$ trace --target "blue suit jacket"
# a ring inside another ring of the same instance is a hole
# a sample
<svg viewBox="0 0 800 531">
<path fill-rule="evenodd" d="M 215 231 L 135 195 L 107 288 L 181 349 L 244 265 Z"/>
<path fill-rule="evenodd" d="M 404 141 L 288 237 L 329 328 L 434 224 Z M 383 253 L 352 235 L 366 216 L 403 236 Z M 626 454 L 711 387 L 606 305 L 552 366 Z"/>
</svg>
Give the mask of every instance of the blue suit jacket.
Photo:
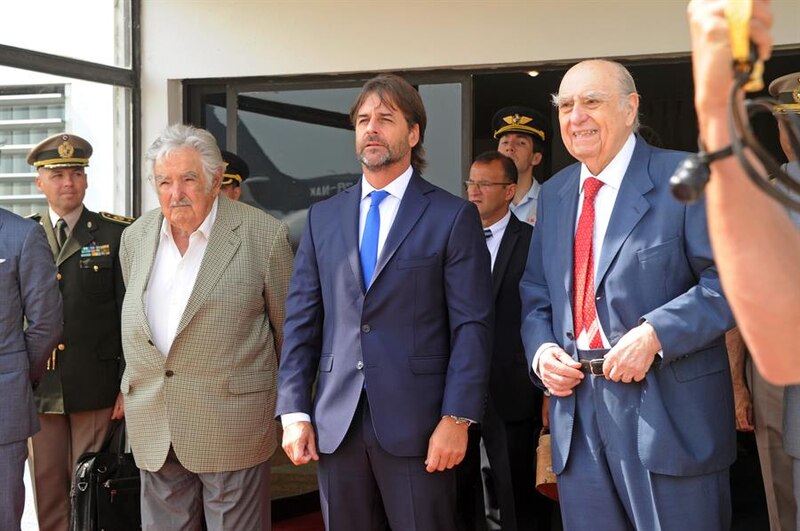
<svg viewBox="0 0 800 531">
<path fill-rule="evenodd" d="M 657 360 L 641 385 L 638 433 L 625 435 L 637 438 L 640 461 L 652 472 L 677 476 L 703 474 L 724 469 L 735 459 L 735 426 L 730 375 L 723 333 L 734 325 L 732 316 L 721 289 L 708 238 L 704 203 L 687 206 L 672 198 L 668 179 L 686 154 L 656 149 L 637 137 L 635 150 L 619 191 L 602 248 L 595 280 L 598 318 L 612 347 L 624 334 L 646 320 L 654 327 L 663 348 L 663 359 Z M 580 166 L 576 164 L 561 171 L 545 184 L 539 198 L 538 216 L 527 265 L 520 287 L 523 307 L 523 335 L 529 366 L 540 344 L 554 342 L 576 358 L 572 308 L 573 243 L 577 211 Z M 574 395 L 550 400 L 554 471 L 559 474 L 565 467 L 569 454 L 575 407 Z"/>
<path fill-rule="evenodd" d="M 4 209 L 0 209 L 0 292 L 2 299 L 0 306 L 0 444 L 22 441 L 39 430 L 39 426 L 33 398 L 32 385 L 41 375 L 46 361 L 62 332 L 62 301 L 56 278 L 56 267 L 42 227 L 33 220 L 24 219 Z"/>
<path fill-rule="evenodd" d="M 322 453 L 334 453 L 350 425 L 365 383 L 376 436 L 384 449 L 397 456 L 421 456 L 427 453 L 428 439 L 443 415 L 450 414 L 479 420 L 482 415 L 490 357 L 490 321 L 492 304 L 490 262 L 477 210 L 473 205 L 428 183 L 415 173 L 410 181 L 378 261 L 371 287 L 365 293 L 360 266 L 358 234 L 361 183 L 311 207 L 296 259 L 288 297 L 285 336 L 279 374 L 277 415 L 294 412 L 310 413 L 318 435 L 318 447 Z M 312 385 L 318 373 L 316 393 L 312 398 Z"/>
</svg>

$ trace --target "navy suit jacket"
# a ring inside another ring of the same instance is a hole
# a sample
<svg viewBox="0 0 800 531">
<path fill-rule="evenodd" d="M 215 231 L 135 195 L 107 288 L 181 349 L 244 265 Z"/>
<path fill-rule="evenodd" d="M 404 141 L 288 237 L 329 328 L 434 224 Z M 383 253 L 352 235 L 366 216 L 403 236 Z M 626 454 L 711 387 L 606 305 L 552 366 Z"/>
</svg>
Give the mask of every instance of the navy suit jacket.
<svg viewBox="0 0 800 531">
<path fill-rule="evenodd" d="M 638 433 L 625 435 L 637 438 L 640 461 L 652 472 L 677 476 L 703 474 L 727 468 L 735 458 L 735 427 L 730 374 L 723 333 L 734 325 L 732 315 L 723 294 L 708 239 L 704 202 L 685 205 L 672 198 L 668 179 L 686 154 L 658 149 L 637 138 L 634 153 L 620 188 L 604 240 L 595 279 L 597 316 L 612 347 L 626 332 L 647 320 L 654 328 L 663 348 L 663 360 L 658 357 L 641 385 Z M 575 164 L 559 172 L 544 185 L 539 201 L 537 221 L 525 273 L 520 286 L 523 309 L 523 335 L 529 366 L 538 347 L 547 341 L 558 344 L 568 353 L 577 358 L 573 325 L 572 301 L 573 244 L 578 200 L 580 165 Z M 575 407 L 575 395 L 550 400 L 554 472 L 563 471 L 569 455 Z"/>
<path fill-rule="evenodd" d="M 373 283 L 365 292 L 360 265 L 358 236 L 361 183 L 309 209 L 305 231 L 298 250 L 287 302 L 284 344 L 280 363 L 277 415 L 294 412 L 310 413 L 317 432 L 319 451 L 333 454 L 346 435 L 365 385 L 376 435 L 383 449 L 396 456 L 424 456 L 427 452 L 428 440 L 443 414 L 481 419 L 489 369 L 492 296 L 489 257 L 476 207 L 428 183 L 414 172 L 376 265 Z M 312 397 L 312 385 L 317 375 L 316 394 Z"/>
<path fill-rule="evenodd" d="M 45 363 L 62 331 L 62 301 L 56 278 L 56 267 L 43 229 L 35 221 L 22 218 L 4 209 L 0 209 L 0 292 L 2 299 L 0 306 L 0 444 L 22 441 L 39 430 L 31 383 L 38 380 L 45 368 Z M 5 486 L 10 478 L 0 478 Z"/>
</svg>

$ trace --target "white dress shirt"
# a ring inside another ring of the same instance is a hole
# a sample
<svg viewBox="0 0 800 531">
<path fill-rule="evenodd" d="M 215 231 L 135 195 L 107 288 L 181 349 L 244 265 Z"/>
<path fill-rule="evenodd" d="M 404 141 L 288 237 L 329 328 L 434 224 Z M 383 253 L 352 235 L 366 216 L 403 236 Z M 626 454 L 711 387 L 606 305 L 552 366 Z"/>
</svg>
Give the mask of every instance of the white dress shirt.
<svg viewBox="0 0 800 531">
<path fill-rule="evenodd" d="M 492 225 L 486 228 L 490 230 L 492 235 L 486 239 L 486 244 L 491 256 L 491 270 L 493 271 L 494 266 L 499 249 L 500 244 L 509 221 L 512 214 L 509 210 L 503 217 Z"/>
<path fill-rule="evenodd" d="M 379 203 L 380 223 L 378 238 L 377 256 L 380 257 L 382 251 L 389 232 L 398 212 L 399 206 L 413 174 L 413 170 L 410 165 L 403 173 L 382 189 L 389 194 Z M 362 174 L 361 185 L 361 194 L 358 237 L 360 243 L 362 239 L 367 216 L 371 203 L 370 193 L 376 190 Z M 296 422 L 304 421 L 310 422 L 310 415 L 305 412 L 294 412 L 281 415 L 281 423 L 284 428 Z"/>
<path fill-rule="evenodd" d="M 413 173 L 412 167 L 410 165 L 408 169 L 386 186 L 383 190 L 389 193 L 381 202 L 379 206 L 380 218 L 380 225 L 378 237 L 377 256 L 380 257 L 388 234 L 396 216 L 399 206 L 407 188 Z M 361 195 L 359 225 L 359 243 L 362 239 L 367 216 L 371 203 L 370 193 L 376 190 L 362 175 L 361 184 Z"/>
<path fill-rule="evenodd" d="M 581 163 L 580 174 L 578 206 L 575 227 L 576 232 L 582 208 L 584 197 L 584 182 L 590 177 L 595 177 L 605 184 L 600 188 L 595 200 L 595 215 L 592 245 L 593 261 L 596 288 L 598 265 L 602 251 L 602 247 L 611 216 L 622 181 L 630 163 L 636 143 L 635 135 L 631 134 L 621 149 L 606 167 L 597 176 L 591 173 L 585 164 Z M 538 376 L 538 365 L 539 357 L 544 350 L 552 346 L 558 346 L 553 343 L 544 343 L 537 350 L 532 363 L 534 371 Z M 579 350 L 589 350 L 590 342 L 584 330 L 576 339 L 576 345 Z M 604 349 L 611 347 L 598 317 L 598 323 Z"/>
<path fill-rule="evenodd" d="M 533 178 L 532 186 L 518 204 L 516 204 L 512 201 L 509 206 L 510 211 L 515 214 L 519 220 L 535 226 L 537 211 L 537 202 L 541 187 L 541 184 Z"/>
<path fill-rule="evenodd" d="M 218 197 L 213 203 L 210 212 L 195 232 L 190 235 L 188 248 L 182 257 L 173 237 L 167 218 L 162 221 L 159 242 L 145 294 L 145 309 L 155 347 L 166 357 L 170 350 L 180 322 L 193 289 L 218 211 Z"/>
<path fill-rule="evenodd" d="M 77 224 L 83 210 L 83 205 L 81 205 L 71 212 L 63 216 L 59 216 L 52 208 L 48 206 L 50 219 L 54 233 L 56 232 L 56 225 L 59 218 L 63 219 L 67 225 L 67 235 L 69 237 Z"/>
</svg>

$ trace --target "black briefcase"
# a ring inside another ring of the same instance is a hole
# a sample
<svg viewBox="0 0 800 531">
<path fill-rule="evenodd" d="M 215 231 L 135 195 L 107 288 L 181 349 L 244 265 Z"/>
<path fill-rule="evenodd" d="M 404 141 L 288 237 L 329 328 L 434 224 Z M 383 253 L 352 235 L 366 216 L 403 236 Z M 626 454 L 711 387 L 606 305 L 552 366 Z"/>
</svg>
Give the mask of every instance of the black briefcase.
<svg viewBox="0 0 800 531">
<path fill-rule="evenodd" d="M 125 422 L 117 420 L 111 423 L 108 433 L 99 451 L 84 454 L 78 459 L 70 494 L 71 503 L 70 531 L 135 531 L 141 529 L 140 501 L 140 476 L 131 453 L 125 453 Z"/>
</svg>

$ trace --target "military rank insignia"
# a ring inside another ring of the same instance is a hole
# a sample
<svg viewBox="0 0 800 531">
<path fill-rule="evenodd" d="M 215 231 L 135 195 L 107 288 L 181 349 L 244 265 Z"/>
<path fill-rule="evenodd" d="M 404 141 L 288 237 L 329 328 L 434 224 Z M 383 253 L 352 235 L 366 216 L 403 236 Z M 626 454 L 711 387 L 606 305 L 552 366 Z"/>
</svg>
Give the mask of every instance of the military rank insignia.
<svg viewBox="0 0 800 531">
<path fill-rule="evenodd" d="M 93 242 L 88 245 L 81 248 L 81 258 L 95 257 L 104 256 L 111 256 L 111 251 L 109 244 L 101 244 L 99 245 Z"/>
</svg>

